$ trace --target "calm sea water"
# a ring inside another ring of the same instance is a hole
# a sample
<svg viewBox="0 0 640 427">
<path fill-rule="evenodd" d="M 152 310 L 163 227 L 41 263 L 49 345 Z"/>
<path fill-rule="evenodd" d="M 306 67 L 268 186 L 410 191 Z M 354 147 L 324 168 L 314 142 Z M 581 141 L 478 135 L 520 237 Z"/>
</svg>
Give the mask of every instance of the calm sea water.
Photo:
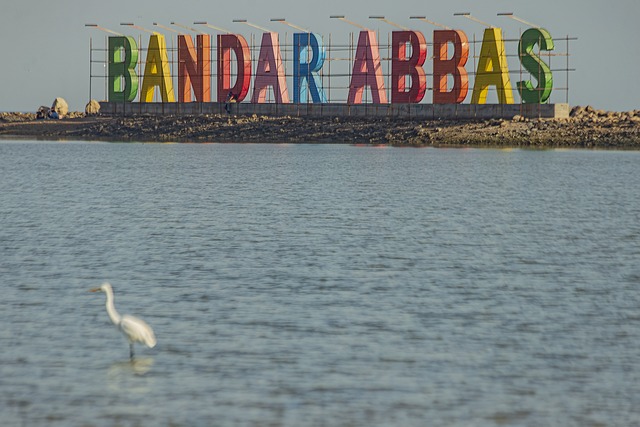
<svg viewBox="0 0 640 427">
<path fill-rule="evenodd" d="M 640 426 L 640 152 L 374 148 L 333 145 L 140 144 L 22 142 L 0 141 L 0 411 L 3 426 Z M 118 311 L 142 316 L 155 329 L 159 344 L 152 350 L 137 346 L 137 361 L 130 363 L 127 342 L 108 321 L 103 295 L 86 292 L 104 281 L 113 283 Z"/>
</svg>

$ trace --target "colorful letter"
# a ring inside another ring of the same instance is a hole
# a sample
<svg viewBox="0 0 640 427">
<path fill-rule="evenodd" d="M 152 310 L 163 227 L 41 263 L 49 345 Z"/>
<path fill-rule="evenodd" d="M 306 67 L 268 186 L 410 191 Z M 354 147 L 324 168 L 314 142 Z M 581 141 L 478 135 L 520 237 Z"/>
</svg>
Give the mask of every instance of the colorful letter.
<svg viewBox="0 0 640 427">
<path fill-rule="evenodd" d="M 425 38 L 421 32 L 411 31 L 394 31 L 392 34 L 392 84 L 391 97 L 392 103 L 419 103 L 423 98 L 426 91 L 426 74 L 423 67 L 426 59 L 427 51 L 427 46 Z M 406 85 L 407 76 L 411 76 L 411 85 L 408 91 Z M 411 57 L 407 58 L 407 44 L 411 44 Z"/>
<path fill-rule="evenodd" d="M 155 89 L 157 87 L 159 88 L 162 102 L 175 102 L 175 98 L 172 83 L 168 58 L 166 48 L 166 41 L 164 36 L 160 34 L 153 34 L 150 36 L 141 93 L 141 102 L 153 102 Z"/>
<path fill-rule="evenodd" d="M 221 103 L 225 102 L 229 92 L 232 92 L 236 98 L 237 102 L 243 101 L 246 97 L 249 91 L 252 65 L 250 52 L 247 41 L 242 35 L 230 34 L 220 34 L 217 38 L 218 49 L 217 80 L 217 100 Z M 232 50 L 237 60 L 237 73 L 235 83 L 231 87 L 231 52 Z"/>
<path fill-rule="evenodd" d="M 294 52 L 293 65 L 293 84 L 294 88 L 293 103 L 304 103 L 308 102 L 308 92 L 311 92 L 311 96 L 314 103 L 326 103 L 327 101 L 323 88 L 322 81 L 318 73 L 325 61 L 325 49 L 323 45 L 321 36 L 313 33 L 293 33 Z"/>
<path fill-rule="evenodd" d="M 191 102 L 191 87 L 198 102 L 211 102 L 211 36 L 202 34 L 197 35 L 197 54 L 193 44 L 192 36 L 182 34 L 178 36 L 178 98 L 179 102 Z"/>
<path fill-rule="evenodd" d="M 542 51 L 547 51 L 554 50 L 554 45 L 553 40 L 549 32 L 542 28 L 530 28 L 523 33 L 520 40 L 518 49 L 520 60 L 522 65 L 538 82 L 537 87 L 534 87 L 530 80 L 517 82 L 517 89 L 522 99 L 523 103 L 546 103 L 552 93 L 553 83 L 552 73 L 548 65 L 537 56 L 532 50 L 537 43 Z"/>
<path fill-rule="evenodd" d="M 434 45 L 433 72 L 434 76 L 433 99 L 433 104 L 462 103 L 466 97 L 468 92 L 468 74 L 464 67 L 468 59 L 469 47 L 467 36 L 463 31 L 457 30 L 434 30 Z M 453 87 L 448 91 L 448 74 L 453 76 Z M 452 43 L 454 52 L 449 60 L 448 43 Z"/>
<path fill-rule="evenodd" d="M 108 94 L 109 102 L 131 102 L 136 98 L 138 87 L 138 76 L 135 70 L 138 58 L 138 48 L 134 38 L 122 36 L 109 37 Z M 124 79 L 124 85 L 121 83 Z"/>
<path fill-rule="evenodd" d="M 495 85 L 496 86 L 499 103 L 504 104 L 513 104 L 513 93 L 511 85 L 502 32 L 500 28 L 487 28 L 485 30 L 473 90 L 471 104 L 485 104 L 489 86 Z"/>
<path fill-rule="evenodd" d="M 286 80 L 280 52 L 278 37 L 277 33 L 269 32 L 271 33 L 263 33 L 262 41 L 259 56 L 254 83 L 254 89 L 252 99 L 252 103 L 265 103 L 267 94 L 269 87 L 273 88 L 276 103 L 290 103 L 286 84 Z"/>
<path fill-rule="evenodd" d="M 352 104 L 361 104 L 364 90 L 366 86 L 371 87 L 373 104 L 388 103 L 384 85 L 381 63 L 378 45 L 375 32 L 368 30 L 360 32 L 353 68 L 347 103 Z"/>
</svg>

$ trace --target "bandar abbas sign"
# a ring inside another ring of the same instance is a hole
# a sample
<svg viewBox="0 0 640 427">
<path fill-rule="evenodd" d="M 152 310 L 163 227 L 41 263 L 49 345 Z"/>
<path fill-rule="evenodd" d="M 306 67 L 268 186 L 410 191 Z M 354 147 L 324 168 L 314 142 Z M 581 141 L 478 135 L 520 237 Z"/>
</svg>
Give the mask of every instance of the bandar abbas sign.
<svg viewBox="0 0 640 427">
<path fill-rule="evenodd" d="M 252 103 L 267 103 L 267 93 L 272 90 L 275 103 L 329 103 L 321 76 L 326 59 L 326 50 L 321 35 L 314 33 L 293 33 L 293 55 L 292 98 L 288 89 L 277 32 L 267 32 L 262 35 L 255 71 L 247 40 L 240 34 L 221 34 L 217 36 L 217 102 L 225 102 L 228 93 L 233 93 L 239 103 L 249 97 Z M 363 104 L 363 94 L 369 90 L 371 103 L 420 103 L 425 97 L 427 86 L 425 67 L 427 56 L 427 43 L 423 33 L 409 30 L 392 32 L 390 71 L 391 77 L 390 100 L 384 83 L 379 45 L 374 31 L 364 30 L 359 33 L 351 68 L 347 104 Z M 469 91 L 468 67 L 469 45 L 467 36 L 462 30 L 435 30 L 433 34 L 433 104 L 452 104 L 465 102 Z M 192 36 L 180 34 L 178 38 L 177 53 L 177 102 L 193 102 L 192 92 L 196 102 L 211 102 L 211 47 L 212 35 L 196 35 L 195 45 Z M 500 104 L 514 104 L 514 99 L 501 28 L 487 28 L 484 32 L 470 102 L 485 105 L 489 89 L 495 87 Z M 542 28 L 529 28 L 521 35 L 518 46 L 518 56 L 522 68 L 530 74 L 531 79 L 516 82 L 516 87 L 523 103 L 547 103 L 554 85 L 552 71 L 536 52 L 554 50 L 554 42 L 549 32 Z M 115 36 L 108 39 L 108 98 L 110 102 L 133 102 L 138 95 L 139 83 L 138 64 L 139 48 L 134 38 L 129 36 Z M 161 102 L 176 102 L 165 37 L 156 33 L 149 37 L 140 90 L 140 103 L 154 102 L 155 93 L 159 93 Z M 252 81 L 254 90 L 249 94 Z"/>
</svg>

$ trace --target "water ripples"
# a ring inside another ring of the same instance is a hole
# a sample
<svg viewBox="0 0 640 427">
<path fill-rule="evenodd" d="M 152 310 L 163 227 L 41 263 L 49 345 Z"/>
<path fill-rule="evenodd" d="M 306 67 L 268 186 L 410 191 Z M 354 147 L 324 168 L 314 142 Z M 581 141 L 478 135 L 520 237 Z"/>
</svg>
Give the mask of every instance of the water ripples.
<svg viewBox="0 0 640 427">
<path fill-rule="evenodd" d="M 0 288 L 0 409 L 10 425 L 166 426 L 201 426 L 495 425 L 632 425 L 640 419 L 639 332 L 640 179 L 636 171 L 640 154 L 631 152 L 370 149 L 330 145 L 192 145 L 4 142 L 0 144 L 0 280 Z M 129 363 L 127 344 L 108 322 L 103 299 L 85 291 L 105 280 L 114 283 L 117 309 L 144 317 L 155 329 L 159 344 L 154 350 L 139 349 L 136 364 Z"/>
</svg>

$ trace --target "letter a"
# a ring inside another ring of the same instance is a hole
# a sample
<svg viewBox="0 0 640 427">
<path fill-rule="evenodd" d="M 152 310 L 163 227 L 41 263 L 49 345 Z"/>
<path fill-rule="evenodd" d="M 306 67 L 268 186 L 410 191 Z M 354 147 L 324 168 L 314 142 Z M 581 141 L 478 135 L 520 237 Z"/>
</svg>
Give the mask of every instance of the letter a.
<svg viewBox="0 0 640 427">
<path fill-rule="evenodd" d="M 485 104 L 489 86 L 496 86 L 499 103 L 504 104 L 514 104 L 513 92 L 510 80 L 502 32 L 500 28 L 487 28 L 485 30 L 473 90 L 471 104 Z"/>
<path fill-rule="evenodd" d="M 252 99 L 252 103 L 262 103 L 266 102 L 266 95 L 269 87 L 273 88 L 276 103 L 290 103 L 289 98 L 285 75 L 281 57 L 278 39 L 278 33 L 263 33 L 262 41 L 259 56 L 254 83 L 254 89 Z"/>
<path fill-rule="evenodd" d="M 371 88 L 373 104 L 388 103 L 385 90 L 379 50 L 375 32 L 368 30 L 360 32 L 357 49 L 356 51 L 348 97 L 348 104 L 361 104 L 364 90 L 367 86 Z"/>
<path fill-rule="evenodd" d="M 155 87 L 159 87 L 160 91 L 162 102 L 175 102 L 174 94 L 167 53 L 166 48 L 166 42 L 164 36 L 159 34 L 154 34 L 150 36 L 141 94 L 141 102 L 153 102 Z"/>
</svg>

